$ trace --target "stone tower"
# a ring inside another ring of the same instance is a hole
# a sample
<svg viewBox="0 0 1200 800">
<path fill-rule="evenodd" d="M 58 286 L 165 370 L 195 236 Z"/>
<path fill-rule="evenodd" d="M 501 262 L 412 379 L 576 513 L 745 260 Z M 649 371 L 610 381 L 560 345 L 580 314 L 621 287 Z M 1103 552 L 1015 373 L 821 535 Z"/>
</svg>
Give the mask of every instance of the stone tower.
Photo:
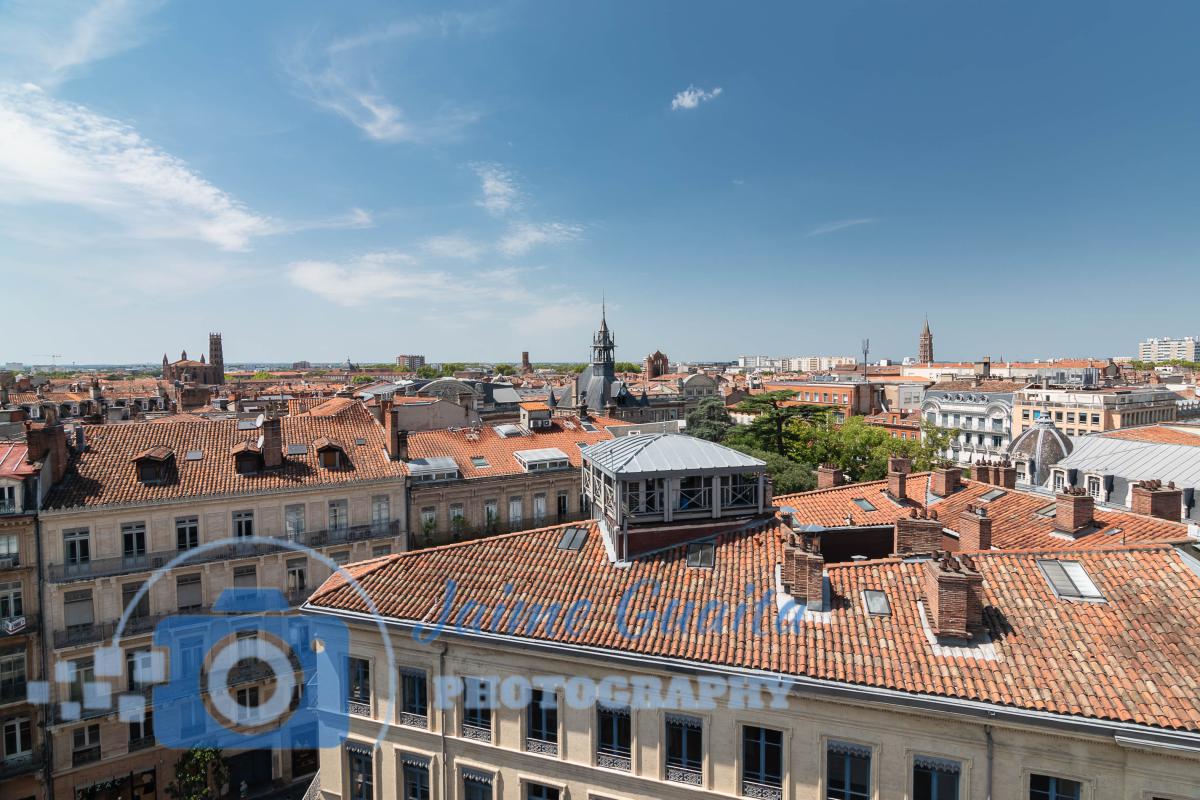
<svg viewBox="0 0 1200 800">
<path fill-rule="evenodd" d="M 933 338 L 929 325 L 928 318 L 926 317 L 923 330 L 920 336 L 919 345 L 918 362 L 923 363 L 931 363 L 934 361 Z"/>
<path fill-rule="evenodd" d="M 212 383 L 219 384 L 225 384 L 225 368 L 223 356 L 222 335 L 219 333 L 209 333 L 209 351 L 208 362 L 211 368 L 212 376 Z"/>
</svg>

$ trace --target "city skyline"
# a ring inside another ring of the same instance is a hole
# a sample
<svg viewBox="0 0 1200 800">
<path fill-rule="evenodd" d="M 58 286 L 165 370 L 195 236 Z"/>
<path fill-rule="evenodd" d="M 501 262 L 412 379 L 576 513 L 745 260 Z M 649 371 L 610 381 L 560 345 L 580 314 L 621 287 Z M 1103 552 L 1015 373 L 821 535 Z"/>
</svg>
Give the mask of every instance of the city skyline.
<svg viewBox="0 0 1200 800">
<path fill-rule="evenodd" d="M 447 359 L 515 359 L 523 349 L 548 362 L 581 360 L 606 292 L 622 356 L 632 361 L 657 348 L 679 359 L 733 358 L 740 353 L 853 353 L 864 336 L 892 359 L 915 354 L 920 320 L 928 312 L 941 358 L 1046 357 L 1067 325 L 1081 355 L 1128 355 L 1145 336 L 1187 327 L 1188 292 L 1170 292 L 1127 308 L 1112 293 L 1147 271 L 1166 286 L 1184 280 L 1194 259 L 1195 95 L 1200 79 L 1187 34 L 1200 11 L 1188 6 L 1119 7 L 1065 4 L 1039 10 L 1036 27 L 1016 9 L 1003 13 L 951 4 L 764 8 L 731 15 L 715 6 L 620 9 L 603 5 L 362 5 L 336 12 L 317 3 L 237 7 L 238 18 L 175 2 L 85 3 L 10 3 L 0 15 L 0 240 L 0 267 L 9 279 L 41 283 L 5 310 L 10 327 L 40 331 L 7 351 L 4 359 L 37 362 L 57 352 L 65 363 L 155 361 L 130 326 L 183 346 L 220 327 L 237 359 L 334 361 L 402 349 Z M 44 325 L 67 314 L 86 317 L 86 338 L 72 325 Z"/>
</svg>

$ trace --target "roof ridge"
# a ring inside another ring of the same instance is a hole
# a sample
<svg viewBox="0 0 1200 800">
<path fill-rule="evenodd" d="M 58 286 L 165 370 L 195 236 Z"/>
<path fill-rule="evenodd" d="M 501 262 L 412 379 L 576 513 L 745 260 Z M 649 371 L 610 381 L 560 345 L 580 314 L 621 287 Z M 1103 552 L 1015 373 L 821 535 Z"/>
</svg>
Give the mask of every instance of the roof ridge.
<svg viewBox="0 0 1200 800">
<path fill-rule="evenodd" d="M 1150 542 L 1140 542 L 1128 544 L 1118 544 L 1096 547 L 1082 547 L 999 549 L 976 551 L 962 551 L 969 553 L 974 558 L 984 557 L 991 558 L 1040 554 L 1044 555 L 1065 553 L 1090 555 L 1100 553 L 1160 550 L 1164 551 L 1173 550 L 1178 544 L 1195 542 L 1191 539 L 1181 539 Z"/>
</svg>

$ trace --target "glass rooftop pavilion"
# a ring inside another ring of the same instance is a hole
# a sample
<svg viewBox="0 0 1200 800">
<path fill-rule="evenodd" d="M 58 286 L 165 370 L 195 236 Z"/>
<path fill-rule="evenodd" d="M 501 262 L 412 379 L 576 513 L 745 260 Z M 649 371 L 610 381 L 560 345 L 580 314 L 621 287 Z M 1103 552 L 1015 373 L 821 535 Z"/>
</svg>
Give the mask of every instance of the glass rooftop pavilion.
<svg viewBox="0 0 1200 800">
<path fill-rule="evenodd" d="M 583 491 L 595 514 L 611 532 L 639 527 L 661 527 L 675 523 L 696 522 L 762 514 L 770 505 L 764 462 L 718 444 L 680 434 L 625 435 L 583 449 Z"/>
</svg>

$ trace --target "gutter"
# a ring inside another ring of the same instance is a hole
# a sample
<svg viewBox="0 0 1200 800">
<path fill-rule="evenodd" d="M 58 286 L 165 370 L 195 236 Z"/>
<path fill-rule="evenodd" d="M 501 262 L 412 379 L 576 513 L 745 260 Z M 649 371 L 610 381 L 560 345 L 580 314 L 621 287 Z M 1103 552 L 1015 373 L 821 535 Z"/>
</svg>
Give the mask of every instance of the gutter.
<svg viewBox="0 0 1200 800">
<path fill-rule="evenodd" d="M 769 671 L 734 667 L 590 647 L 565 645 L 523 638 L 505 634 L 446 631 L 439 638 L 449 638 L 469 644 L 483 643 L 492 647 L 501 642 L 515 649 L 569 656 L 584 656 L 643 672 L 648 667 L 690 675 L 714 674 L 755 678 L 769 683 L 790 682 L 794 694 L 852 701 L 862 704 L 934 713 L 946 713 L 972 720 L 1036 726 L 1065 733 L 1114 739 L 1118 745 L 1168 749 L 1200 756 L 1200 731 L 1171 731 L 1146 725 L 1102 720 L 1003 706 L 987 702 L 913 693 Z M 404 631 L 412 631 L 418 623 L 378 617 L 368 614 L 313 606 L 306 602 L 300 611 L 344 618 L 373 626 L 381 624 Z"/>
</svg>

